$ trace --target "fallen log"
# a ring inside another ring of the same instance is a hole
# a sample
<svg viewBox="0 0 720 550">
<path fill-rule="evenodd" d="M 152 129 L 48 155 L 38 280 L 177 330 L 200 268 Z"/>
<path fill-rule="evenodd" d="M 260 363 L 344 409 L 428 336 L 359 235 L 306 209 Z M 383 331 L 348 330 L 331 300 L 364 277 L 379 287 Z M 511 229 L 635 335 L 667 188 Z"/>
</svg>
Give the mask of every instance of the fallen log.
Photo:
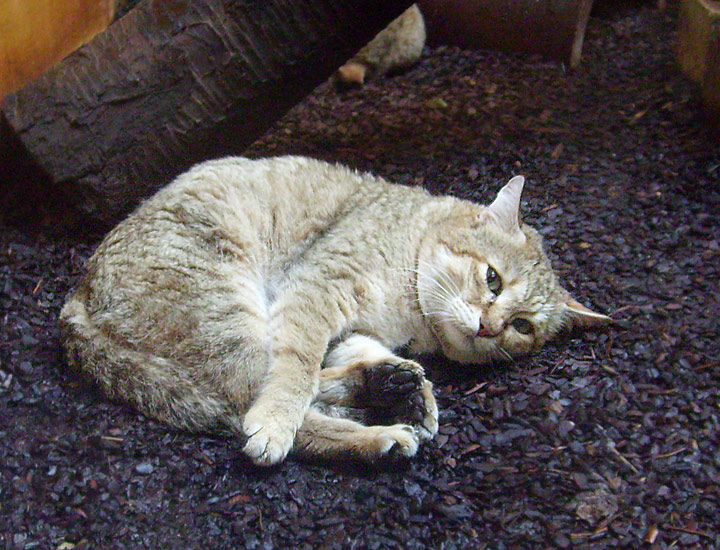
<svg viewBox="0 0 720 550">
<path fill-rule="evenodd" d="M 12 185 L 17 171 L 28 167 L 13 167 L 14 158 L 33 159 L 48 186 L 61 190 L 87 215 L 107 226 L 120 218 L 144 198 L 191 165 L 206 158 L 240 153 L 273 123 L 412 3 L 398 0 L 145 0 L 99 35 L 35 81 L 6 97 L 2 106 L 3 121 L 0 132 L 0 156 L 5 159 L 6 176 L 0 185 Z"/>
<path fill-rule="evenodd" d="M 426 20 L 429 43 L 454 45 L 464 48 L 483 48 L 537 54 L 567 63 L 571 68 L 579 64 L 585 32 L 593 1 L 588 0 L 421 0 L 418 3 Z"/>
</svg>

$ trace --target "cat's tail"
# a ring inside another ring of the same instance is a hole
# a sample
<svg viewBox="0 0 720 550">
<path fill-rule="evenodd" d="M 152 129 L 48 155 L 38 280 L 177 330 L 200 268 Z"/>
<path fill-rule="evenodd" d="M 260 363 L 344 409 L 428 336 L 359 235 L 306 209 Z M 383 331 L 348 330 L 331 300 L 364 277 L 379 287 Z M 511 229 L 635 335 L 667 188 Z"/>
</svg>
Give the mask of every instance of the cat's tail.
<svg viewBox="0 0 720 550">
<path fill-rule="evenodd" d="M 69 368 L 84 378 L 89 377 L 110 399 L 128 402 L 144 414 L 178 428 L 186 430 L 217 433 L 242 434 L 241 416 L 230 403 L 217 392 L 199 385 L 189 378 L 188 370 L 169 359 L 136 349 L 114 337 L 94 322 L 86 307 L 87 291 L 81 286 L 66 302 L 59 315 L 59 329 Z"/>
</svg>

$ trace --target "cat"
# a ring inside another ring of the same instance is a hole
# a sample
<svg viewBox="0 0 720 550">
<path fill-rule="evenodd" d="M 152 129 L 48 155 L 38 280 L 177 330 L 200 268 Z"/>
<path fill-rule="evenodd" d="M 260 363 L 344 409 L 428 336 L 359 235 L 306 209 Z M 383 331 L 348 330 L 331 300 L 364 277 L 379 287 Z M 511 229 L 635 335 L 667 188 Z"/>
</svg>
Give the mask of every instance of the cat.
<svg viewBox="0 0 720 550">
<path fill-rule="evenodd" d="M 426 40 L 426 30 L 423 16 L 415 3 L 394 20 L 352 58 L 336 71 L 333 77 L 334 84 L 341 89 L 357 87 L 362 87 L 367 80 L 405 69 L 414 64 L 420 59 Z"/>
<path fill-rule="evenodd" d="M 258 465 L 280 463 L 291 450 L 303 456 L 376 460 L 386 456 L 414 456 L 420 442 L 431 439 L 438 429 L 438 412 L 431 385 L 418 362 L 400 357 L 393 350 L 405 346 L 412 353 L 439 352 L 456 361 L 475 364 L 512 359 L 536 350 L 563 328 L 609 322 L 609 318 L 577 303 L 559 284 L 536 231 L 519 221 L 519 206 L 524 177 L 512 177 L 488 207 L 457 198 L 432 196 L 423 189 L 388 183 L 382 179 L 309 158 L 292 156 L 253 160 L 233 157 L 200 163 L 150 198 L 106 236 L 87 263 L 87 275 L 62 308 L 59 323 L 69 365 L 91 377 L 109 396 L 130 402 L 141 412 L 179 428 L 232 434 L 243 439 L 243 451 Z"/>
</svg>

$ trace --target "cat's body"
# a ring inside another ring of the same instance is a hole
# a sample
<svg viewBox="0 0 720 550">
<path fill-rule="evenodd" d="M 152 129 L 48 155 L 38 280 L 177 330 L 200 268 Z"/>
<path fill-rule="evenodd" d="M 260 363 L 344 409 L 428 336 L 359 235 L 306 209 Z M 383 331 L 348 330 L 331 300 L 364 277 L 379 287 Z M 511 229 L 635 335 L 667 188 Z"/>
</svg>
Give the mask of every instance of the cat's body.
<svg viewBox="0 0 720 550">
<path fill-rule="evenodd" d="M 305 158 L 287 157 L 262 160 L 231 158 L 200 164 L 158 193 L 108 235 L 88 262 L 88 275 L 61 311 L 61 328 L 70 364 L 90 374 L 110 396 L 132 402 L 140 411 L 181 428 L 230 432 L 247 439 L 244 451 L 260 465 L 281 461 L 291 448 L 309 455 L 348 455 L 372 459 L 394 450 L 409 456 L 415 453 L 419 440 L 431 438 L 437 430 L 437 407 L 420 365 L 396 356 L 392 350 L 408 344 L 413 351 L 441 351 L 453 359 L 475 363 L 531 351 L 575 318 L 603 319 L 578 305 L 558 286 L 535 232 L 525 226 L 504 227 L 503 212 L 518 208 L 505 203 L 511 190 L 519 201 L 518 182 L 507 186 L 490 208 L 449 197 L 432 197 L 423 190 L 390 184 L 373 177 Z M 480 279 L 490 280 L 489 263 L 500 273 L 506 287 L 488 294 Z M 532 335 L 514 320 L 532 316 Z M 364 425 L 376 418 L 392 426 Z"/>
</svg>

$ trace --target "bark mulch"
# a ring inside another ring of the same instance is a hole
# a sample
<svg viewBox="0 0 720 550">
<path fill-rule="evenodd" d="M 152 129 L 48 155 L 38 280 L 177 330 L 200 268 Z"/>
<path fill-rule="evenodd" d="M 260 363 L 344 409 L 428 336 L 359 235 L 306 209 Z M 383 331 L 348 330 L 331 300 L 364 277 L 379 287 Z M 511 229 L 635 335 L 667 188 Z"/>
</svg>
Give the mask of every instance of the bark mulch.
<svg viewBox="0 0 720 550">
<path fill-rule="evenodd" d="M 465 369 L 436 357 L 423 358 L 436 385 L 441 414 L 440 434 L 415 459 L 374 469 L 351 464 L 312 464 L 291 459 L 272 469 L 253 468 L 234 441 L 176 432 L 92 394 L 65 373 L 55 321 L 62 302 L 97 241 L 89 235 L 63 236 L 49 226 L 3 222 L 0 232 L 0 547 L 10 549 L 137 548 L 297 548 L 461 548 L 720 548 L 720 395 L 720 288 L 720 152 L 705 130 L 696 89 L 679 74 L 673 57 L 677 14 L 636 6 L 590 19 L 582 63 L 576 71 L 533 57 L 441 48 L 428 50 L 419 65 L 404 74 L 339 96 L 324 84 L 251 148 L 248 155 L 307 154 L 373 171 L 396 181 L 486 202 L 513 173 L 528 176 L 523 215 L 542 232 L 564 282 L 583 302 L 611 314 L 622 323 L 612 330 L 566 336 L 537 355 L 505 368 Z"/>
</svg>

